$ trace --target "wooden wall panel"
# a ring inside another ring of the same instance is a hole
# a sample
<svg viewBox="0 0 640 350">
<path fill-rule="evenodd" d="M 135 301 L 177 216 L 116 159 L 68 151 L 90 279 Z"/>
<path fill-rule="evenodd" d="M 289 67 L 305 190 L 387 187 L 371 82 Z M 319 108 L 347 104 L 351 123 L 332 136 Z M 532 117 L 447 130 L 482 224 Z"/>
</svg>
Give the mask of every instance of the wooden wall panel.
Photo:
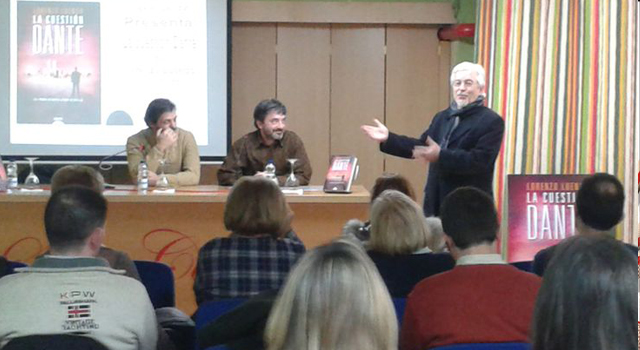
<svg viewBox="0 0 640 350">
<path fill-rule="evenodd" d="M 276 96 L 276 24 L 249 24 L 235 23 L 232 30 L 232 142 L 248 132 L 255 130 L 253 123 L 253 111 L 258 102 L 267 98 L 272 98 Z"/>
<path fill-rule="evenodd" d="M 376 25 L 367 26 L 361 25 L 332 25 L 331 94 L 331 134 L 330 138 L 331 154 L 352 154 L 358 156 L 360 163 L 360 175 L 356 183 L 363 185 L 367 188 L 371 188 L 375 178 L 383 172 L 383 157 L 376 143 L 368 139 L 360 130 L 360 125 L 371 122 L 373 118 L 384 119 L 385 55 L 384 57 L 385 27 Z"/>
<path fill-rule="evenodd" d="M 442 57 L 438 48 L 437 28 L 422 26 L 406 26 L 394 25 L 387 28 L 386 108 L 386 124 L 390 130 L 396 133 L 418 138 L 430 124 L 433 117 L 437 112 L 447 107 L 447 103 L 442 101 L 439 91 L 442 87 L 441 69 L 448 73 L 449 69 L 441 66 Z M 426 181 L 427 165 L 422 162 L 385 155 L 385 172 L 399 173 L 408 178 L 416 191 L 417 199 L 421 205 L 424 193 L 423 189 Z"/>
<path fill-rule="evenodd" d="M 295 25 L 279 24 L 277 32 L 277 96 L 288 108 L 287 127 L 295 132 L 304 140 L 305 148 L 310 159 L 313 172 L 311 185 L 323 184 L 329 160 L 330 146 L 329 142 L 330 108 L 330 68 L 331 60 L 330 25 Z"/>
</svg>

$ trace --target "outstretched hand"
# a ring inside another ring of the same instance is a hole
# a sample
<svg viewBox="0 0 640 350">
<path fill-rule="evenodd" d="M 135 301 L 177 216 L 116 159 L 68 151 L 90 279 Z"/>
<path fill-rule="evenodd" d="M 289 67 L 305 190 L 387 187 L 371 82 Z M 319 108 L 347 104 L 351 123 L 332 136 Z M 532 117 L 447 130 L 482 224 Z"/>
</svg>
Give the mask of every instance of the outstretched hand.
<svg viewBox="0 0 640 350">
<path fill-rule="evenodd" d="M 377 119 L 374 119 L 375 126 L 367 125 L 362 125 L 361 130 L 371 139 L 375 141 L 380 143 L 384 142 L 388 139 L 389 133 L 388 128 Z"/>
<path fill-rule="evenodd" d="M 426 146 L 418 146 L 414 147 L 413 152 L 413 158 L 415 159 L 422 160 L 429 163 L 438 161 L 441 148 L 440 148 L 439 144 L 434 141 L 429 135 L 425 143 Z"/>
</svg>

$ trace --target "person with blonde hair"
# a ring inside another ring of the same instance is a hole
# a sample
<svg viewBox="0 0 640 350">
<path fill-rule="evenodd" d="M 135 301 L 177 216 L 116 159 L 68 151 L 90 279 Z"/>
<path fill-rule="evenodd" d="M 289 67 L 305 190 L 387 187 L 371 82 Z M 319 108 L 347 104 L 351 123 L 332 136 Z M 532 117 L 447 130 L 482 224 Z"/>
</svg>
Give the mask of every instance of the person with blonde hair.
<svg viewBox="0 0 640 350">
<path fill-rule="evenodd" d="M 386 190 L 380 194 L 374 202 L 371 211 L 371 237 L 366 246 L 370 257 L 376 265 L 392 296 L 402 298 L 406 297 L 417 283 L 427 277 L 452 269 L 456 263 L 449 253 L 434 253 L 431 248 L 439 244 L 439 238 L 432 233 L 418 205 L 406 195 L 398 191 L 392 190 Z"/>
<path fill-rule="evenodd" d="M 379 195 L 386 190 L 393 189 L 405 194 L 415 201 L 416 197 L 413 188 L 407 179 L 402 175 L 394 173 L 384 173 L 376 179 L 375 183 L 371 190 L 370 203 L 372 204 Z M 343 235 L 348 236 L 352 236 L 365 243 L 370 237 L 370 221 L 363 222 L 357 219 L 352 219 L 347 222 L 343 228 Z"/>
<path fill-rule="evenodd" d="M 291 268 L 305 252 L 305 247 L 290 227 L 293 214 L 288 205 L 283 194 L 277 185 L 267 178 L 255 177 L 241 177 L 231 189 L 225 206 L 224 217 L 225 228 L 232 233 L 227 237 L 212 239 L 199 250 L 194 287 L 197 303 L 227 298 L 241 298 L 253 296 L 265 291 L 279 289 Z"/>
<path fill-rule="evenodd" d="M 272 310 L 265 331 L 265 340 L 268 350 L 349 350 L 356 349 L 379 350 L 396 350 L 398 337 L 397 320 L 391 299 L 377 271 L 360 246 L 346 240 L 340 240 L 313 250 L 307 253 L 291 273 Z"/>
</svg>

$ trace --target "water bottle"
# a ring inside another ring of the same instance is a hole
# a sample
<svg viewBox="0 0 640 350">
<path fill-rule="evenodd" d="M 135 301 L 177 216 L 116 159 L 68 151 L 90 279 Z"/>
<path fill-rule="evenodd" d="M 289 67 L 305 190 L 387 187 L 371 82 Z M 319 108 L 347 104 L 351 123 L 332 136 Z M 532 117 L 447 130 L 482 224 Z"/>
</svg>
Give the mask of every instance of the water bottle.
<svg viewBox="0 0 640 350">
<path fill-rule="evenodd" d="M 276 169 L 273 160 L 269 160 L 264 170 L 266 178 L 272 181 L 277 185 L 278 185 L 278 180 L 276 176 Z"/>
<path fill-rule="evenodd" d="M 13 161 L 8 163 L 6 171 L 7 172 L 8 188 L 17 188 L 18 186 L 18 166 L 16 162 Z"/>
<path fill-rule="evenodd" d="M 138 170 L 137 183 L 137 187 L 138 191 L 143 192 L 147 191 L 149 183 L 148 184 L 149 178 L 148 167 L 145 161 L 141 160 L 139 164 Z"/>
</svg>

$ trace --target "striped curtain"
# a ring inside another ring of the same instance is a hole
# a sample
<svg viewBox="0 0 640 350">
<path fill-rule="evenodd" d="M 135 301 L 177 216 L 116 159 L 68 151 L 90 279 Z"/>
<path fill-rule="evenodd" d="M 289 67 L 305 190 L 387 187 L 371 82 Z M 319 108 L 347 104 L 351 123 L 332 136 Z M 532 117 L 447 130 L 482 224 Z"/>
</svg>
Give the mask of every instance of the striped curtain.
<svg viewBox="0 0 640 350">
<path fill-rule="evenodd" d="M 625 209 L 625 221 L 618 233 L 626 242 L 637 242 L 638 216 L 637 173 L 640 156 L 638 149 L 639 97 L 640 90 L 638 70 L 640 64 L 638 51 L 640 7 L 638 0 L 480 0 L 477 15 L 476 60 L 487 69 L 487 98 L 489 107 L 504 117 L 506 127 L 503 148 L 496 165 L 495 193 L 500 207 L 505 195 L 506 175 L 511 174 L 585 174 L 597 172 L 606 172 L 616 175 L 627 189 L 627 205 Z"/>
</svg>

